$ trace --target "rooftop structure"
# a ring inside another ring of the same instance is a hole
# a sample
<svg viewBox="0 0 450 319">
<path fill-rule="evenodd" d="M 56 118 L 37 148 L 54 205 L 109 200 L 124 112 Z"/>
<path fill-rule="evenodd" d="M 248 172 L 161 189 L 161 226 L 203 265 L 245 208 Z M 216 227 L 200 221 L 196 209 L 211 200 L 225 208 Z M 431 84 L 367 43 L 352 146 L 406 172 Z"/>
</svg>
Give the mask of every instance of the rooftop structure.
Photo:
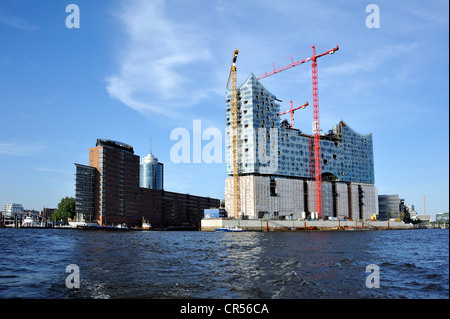
<svg viewBox="0 0 450 319">
<path fill-rule="evenodd" d="M 123 150 L 121 151 L 125 151 L 131 154 L 135 154 L 134 153 L 133 147 L 127 144 L 120 142 L 112 140 L 106 139 L 97 139 L 96 147 L 108 147 Z"/>
</svg>

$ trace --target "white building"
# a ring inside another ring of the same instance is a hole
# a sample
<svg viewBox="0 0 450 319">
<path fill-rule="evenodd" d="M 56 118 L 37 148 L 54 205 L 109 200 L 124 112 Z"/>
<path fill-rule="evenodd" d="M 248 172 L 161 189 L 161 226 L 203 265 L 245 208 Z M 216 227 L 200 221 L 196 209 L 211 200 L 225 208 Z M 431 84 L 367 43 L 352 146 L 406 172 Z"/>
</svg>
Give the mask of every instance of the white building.
<svg viewBox="0 0 450 319">
<path fill-rule="evenodd" d="M 2 210 L 2 214 L 7 218 L 14 218 L 14 215 L 17 214 L 23 214 L 24 212 L 23 206 L 20 204 L 13 203 L 9 204 L 4 204 Z"/>
</svg>

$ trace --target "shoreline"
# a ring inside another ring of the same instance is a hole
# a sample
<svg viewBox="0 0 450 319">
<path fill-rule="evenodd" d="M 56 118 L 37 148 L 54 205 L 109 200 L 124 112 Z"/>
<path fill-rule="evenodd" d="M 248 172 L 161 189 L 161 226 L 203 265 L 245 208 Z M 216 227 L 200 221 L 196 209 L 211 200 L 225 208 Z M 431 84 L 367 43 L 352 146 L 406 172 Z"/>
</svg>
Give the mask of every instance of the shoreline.
<svg viewBox="0 0 450 319">
<path fill-rule="evenodd" d="M 39 226 L 21 226 L 17 227 L 11 226 L 7 226 L 1 227 L 7 229 L 50 229 L 73 230 L 110 231 L 176 231 L 192 231 L 215 232 L 217 228 L 233 227 L 237 227 L 249 232 L 296 232 L 301 231 L 305 232 L 320 231 L 363 231 L 386 230 L 404 230 L 427 229 L 447 229 L 449 228 L 419 226 L 402 222 L 390 221 L 329 221 L 287 220 L 240 220 L 218 219 L 202 219 L 200 228 L 195 230 L 178 228 L 153 229 L 131 228 L 122 228 L 100 227 L 88 228 L 68 226 L 51 227 Z"/>
<path fill-rule="evenodd" d="M 287 231 L 358 231 L 381 230 L 393 230 L 416 229 L 420 229 L 412 224 L 405 224 L 404 222 L 388 221 L 325 221 L 291 220 L 240 220 L 218 219 L 202 219 L 201 224 L 201 231 L 215 231 L 216 228 L 233 227 L 241 228 L 247 231 L 274 232 Z"/>
</svg>

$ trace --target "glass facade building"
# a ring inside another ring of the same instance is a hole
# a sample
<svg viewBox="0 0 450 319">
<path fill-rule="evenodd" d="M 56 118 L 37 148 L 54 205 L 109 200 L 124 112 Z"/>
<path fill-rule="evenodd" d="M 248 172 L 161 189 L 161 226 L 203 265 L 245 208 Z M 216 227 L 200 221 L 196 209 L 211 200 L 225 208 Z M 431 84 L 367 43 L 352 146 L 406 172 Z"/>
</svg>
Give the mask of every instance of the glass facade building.
<svg viewBox="0 0 450 319">
<path fill-rule="evenodd" d="M 280 120 L 280 100 L 263 86 L 254 75 L 250 74 L 244 82 L 237 90 L 237 155 L 240 180 L 239 191 L 240 210 L 237 215 L 251 218 L 260 218 L 260 216 L 290 216 L 294 218 L 316 211 L 314 136 L 290 127 L 289 123 Z M 359 134 L 342 120 L 327 131 L 321 134 L 320 139 L 321 149 L 322 199 L 323 217 L 337 217 L 355 219 L 369 219 L 373 215 L 378 215 L 378 189 L 374 186 L 375 180 L 372 134 Z M 229 89 L 226 93 L 226 108 L 225 153 L 227 168 L 227 175 L 233 176 L 233 142 L 231 92 Z M 235 215 L 233 178 L 227 177 L 225 188 L 225 208 L 230 216 Z"/>
<path fill-rule="evenodd" d="M 163 190 L 163 164 L 158 162 L 158 159 L 150 153 L 142 159 L 140 166 L 140 187 L 154 189 L 159 190 Z"/>
<path fill-rule="evenodd" d="M 447 212 L 445 213 L 440 213 L 436 214 L 436 222 L 439 224 L 444 224 L 442 223 L 449 224 L 449 213 Z"/>
<path fill-rule="evenodd" d="M 76 219 L 79 221 L 90 222 L 94 222 L 95 208 L 95 189 L 96 173 L 97 171 L 95 167 L 88 166 L 79 164 L 75 164 L 76 166 L 76 174 L 75 197 L 75 205 Z"/>
<path fill-rule="evenodd" d="M 393 194 L 391 195 L 379 195 L 378 197 L 379 209 L 379 220 L 387 220 L 391 218 L 400 218 L 400 205 L 401 201 L 398 194 Z"/>
<path fill-rule="evenodd" d="M 280 107 L 277 98 L 260 83 L 252 73 L 238 89 L 238 154 L 240 175 L 257 174 L 292 177 L 307 178 L 314 176 L 314 140 L 312 135 L 303 134 L 300 130 L 291 128 L 283 124 L 279 119 Z M 359 134 L 342 121 L 341 121 L 330 130 L 321 135 L 322 174 L 326 177 L 330 176 L 333 180 L 371 184 L 375 184 L 372 134 Z M 231 90 L 226 93 L 226 145 L 227 175 L 233 175 L 232 140 Z"/>
</svg>

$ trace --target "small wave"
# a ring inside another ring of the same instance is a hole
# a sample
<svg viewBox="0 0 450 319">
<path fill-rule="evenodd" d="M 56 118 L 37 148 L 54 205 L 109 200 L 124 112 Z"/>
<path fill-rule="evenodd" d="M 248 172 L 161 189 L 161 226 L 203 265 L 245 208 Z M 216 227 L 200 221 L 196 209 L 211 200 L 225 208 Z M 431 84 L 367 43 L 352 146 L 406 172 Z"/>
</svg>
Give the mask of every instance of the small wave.
<svg viewBox="0 0 450 319">
<path fill-rule="evenodd" d="M 441 284 L 435 283 L 430 283 L 420 289 L 423 291 L 430 291 L 434 292 L 439 291 L 443 291 L 445 290 L 443 286 Z"/>
<path fill-rule="evenodd" d="M 105 285 L 102 283 L 97 283 L 95 282 L 91 283 L 90 281 L 82 280 L 81 279 L 80 286 L 88 291 L 88 298 L 97 299 L 111 299 L 110 295 L 105 292 Z"/>
<path fill-rule="evenodd" d="M 422 270 L 423 268 L 413 263 L 405 262 L 407 263 L 398 263 L 384 262 L 380 264 L 381 267 L 385 267 L 397 269 L 412 270 Z"/>
</svg>

